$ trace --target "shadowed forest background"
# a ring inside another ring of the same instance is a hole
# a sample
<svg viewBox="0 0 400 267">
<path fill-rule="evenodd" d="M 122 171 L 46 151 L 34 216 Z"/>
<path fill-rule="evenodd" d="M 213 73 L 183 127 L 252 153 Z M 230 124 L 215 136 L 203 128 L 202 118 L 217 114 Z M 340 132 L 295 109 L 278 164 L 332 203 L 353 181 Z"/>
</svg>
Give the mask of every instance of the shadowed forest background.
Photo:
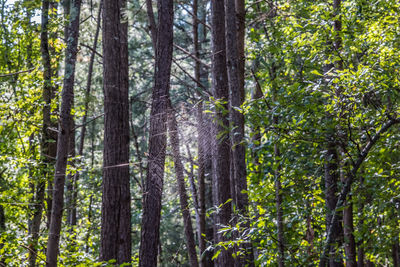
<svg viewBox="0 0 400 267">
<path fill-rule="evenodd" d="M 190 266 L 215 267 L 246 266 L 347 266 L 400 266 L 400 2 L 393 0 L 314 0 L 140 0 L 136 1 L 118 0 L 0 0 L 0 266 Z"/>
</svg>

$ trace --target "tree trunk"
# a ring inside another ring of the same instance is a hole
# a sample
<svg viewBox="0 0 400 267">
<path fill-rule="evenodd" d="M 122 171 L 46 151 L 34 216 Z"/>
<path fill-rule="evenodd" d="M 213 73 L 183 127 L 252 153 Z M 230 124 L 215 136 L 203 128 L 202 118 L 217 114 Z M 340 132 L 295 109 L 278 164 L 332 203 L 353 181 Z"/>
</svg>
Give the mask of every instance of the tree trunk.
<svg viewBox="0 0 400 267">
<path fill-rule="evenodd" d="M 203 102 L 199 102 L 197 110 L 197 121 L 198 143 L 198 189 L 199 217 L 198 234 L 199 244 L 200 262 L 200 266 L 204 267 L 206 258 L 203 255 L 206 248 L 206 214 L 205 191 L 205 158 L 204 143 L 207 139 L 202 135 L 204 127 L 203 116 Z"/>
<path fill-rule="evenodd" d="M 118 264 L 131 262 L 131 227 L 130 194 L 129 155 L 129 113 L 128 58 L 128 26 L 122 12 L 126 7 L 126 0 L 115 1 L 111 0 L 104 0 L 103 19 L 103 77 L 105 122 L 103 160 L 103 181 L 101 239 L 100 258 L 104 261 L 115 259 Z"/>
<path fill-rule="evenodd" d="M 349 196 L 346 205 L 345 209 L 343 211 L 343 224 L 344 236 L 345 244 L 346 266 L 349 267 L 355 267 L 357 266 L 356 255 L 356 247 L 354 235 L 353 210 L 353 205 L 352 203 L 351 196 Z"/>
<path fill-rule="evenodd" d="M 94 39 L 92 48 L 93 48 L 89 63 L 88 72 L 87 82 L 86 86 L 84 102 L 84 113 L 82 121 L 82 126 L 80 135 L 78 151 L 77 156 L 79 157 L 83 155 L 84 143 L 86 135 L 86 130 L 90 99 L 93 70 L 97 47 L 99 32 L 100 32 L 101 18 L 102 4 L 101 0 L 100 4 L 97 17 L 97 25 Z M 77 206 L 78 186 L 78 182 L 80 174 L 78 171 L 72 178 L 70 182 L 70 199 L 68 207 L 69 214 L 67 216 L 67 220 L 71 226 L 76 226 L 77 222 Z M 71 148 L 75 147 L 75 145 L 71 145 Z"/>
<path fill-rule="evenodd" d="M 76 219 L 74 216 L 74 205 L 73 201 L 74 189 L 74 185 L 75 175 L 70 173 L 66 177 L 66 201 L 65 199 L 66 205 L 66 223 L 69 228 L 69 231 L 72 235 L 73 231 L 73 226 L 76 225 Z M 68 156 L 69 160 L 68 165 L 73 168 L 75 166 L 75 162 L 74 158 L 76 157 L 75 144 L 75 122 L 73 118 L 71 118 L 70 127 L 71 125 L 71 131 L 69 143 L 69 149 Z M 71 105 L 74 109 L 74 99 Z"/>
<path fill-rule="evenodd" d="M 215 100 L 220 103 L 216 105 L 215 126 L 215 132 L 213 138 L 215 138 L 215 154 L 213 159 L 215 166 L 215 183 L 217 205 L 220 209 L 217 215 L 217 232 L 221 228 L 229 225 L 232 211 L 230 188 L 230 146 L 229 133 L 226 132 L 229 127 L 229 116 L 227 113 L 228 107 L 229 93 L 226 60 L 225 25 L 225 19 L 224 2 L 219 0 L 211 0 L 211 7 L 212 37 L 212 58 L 213 92 Z M 221 248 L 221 253 L 217 260 L 218 266 L 233 266 L 234 262 L 230 249 Z M 217 233 L 217 242 L 223 242 L 228 241 L 228 238 L 220 233 Z"/>
<path fill-rule="evenodd" d="M 205 160 L 206 162 L 204 147 L 204 142 L 208 142 L 204 135 L 203 137 L 204 132 L 203 111 L 203 103 L 201 99 L 197 107 L 197 122 L 198 144 L 198 212 L 199 218 L 197 227 L 197 231 L 199 243 L 200 265 L 202 267 L 206 266 L 206 256 L 202 254 L 206 251 L 206 214 L 205 191 Z M 199 30 L 198 7 L 199 7 L 198 0 L 193 0 L 192 4 L 193 22 L 192 36 L 193 35 L 194 56 L 198 59 L 200 59 L 200 50 L 201 44 L 199 41 Z M 194 64 L 195 64 L 194 75 L 195 79 L 204 85 L 202 82 L 201 72 L 202 68 L 200 61 L 195 59 Z"/>
<path fill-rule="evenodd" d="M 328 232 L 332 230 L 332 241 L 329 247 L 329 267 L 343 266 L 343 262 L 341 256 L 339 254 L 339 250 L 343 240 L 343 231 L 341 223 L 341 218 L 337 220 L 334 225 L 329 224 L 331 223 L 333 214 L 335 211 L 336 204 L 338 199 L 337 195 L 338 189 L 337 190 L 338 178 L 338 157 L 336 149 L 335 141 L 329 141 L 327 151 L 325 157 L 326 162 L 325 165 L 325 187 L 326 209 L 327 207 L 326 215 L 326 219 Z"/>
<path fill-rule="evenodd" d="M 237 22 L 235 10 L 235 0 L 225 0 L 225 17 L 226 27 L 225 32 L 226 40 L 227 70 L 229 82 L 230 98 L 230 119 L 233 124 L 233 129 L 231 133 L 231 139 L 233 155 L 234 177 L 233 181 L 235 188 L 237 203 L 238 209 L 243 213 L 246 211 L 248 203 L 247 194 L 241 192 L 247 190 L 246 171 L 245 155 L 244 136 L 244 115 L 236 109 L 240 109 L 244 101 L 244 73 L 240 73 L 240 67 L 242 67 L 242 62 L 239 56 L 243 54 L 242 50 L 239 54 L 238 46 L 239 42 L 237 28 Z"/>
<path fill-rule="evenodd" d="M 198 262 L 195 242 L 192 224 L 191 219 L 187 193 L 185 184 L 184 173 L 184 168 L 182 163 L 179 149 L 180 145 L 178 129 L 174 111 L 170 102 L 169 105 L 168 128 L 170 135 L 170 141 L 172 150 L 177 182 L 178 184 L 178 189 L 180 197 L 180 203 L 184 224 L 184 229 L 187 246 L 188 250 L 190 266 L 194 267 L 198 266 Z"/>
<path fill-rule="evenodd" d="M 277 222 L 278 244 L 278 267 L 285 267 L 284 261 L 285 257 L 284 228 L 283 214 L 282 203 L 282 191 L 281 178 L 279 162 L 278 158 L 280 157 L 280 152 L 278 146 L 278 144 L 274 144 L 274 148 L 275 164 L 277 164 L 275 172 L 275 198 Z M 274 120 L 274 124 L 276 124 L 279 122 L 275 116 Z"/>
<path fill-rule="evenodd" d="M 150 122 L 148 163 L 146 184 L 144 193 L 141 238 L 139 257 L 139 266 L 144 267 L 156 266 L 158 250 L 161 206 L 166 146 L 166 125 L 171 68 L 173 47 L 173 0 L 160 0 L 158 8 L 158 23 L 155 74 L 155 83 L 152 96 L 152 104 Z"/>
<path fill-rule="evenodd" d="M 239 111 L 244 101 L 244 13 L 244 0 L 225 0 L 225 19 L 226 27 L 225 31 L 226 43 L 227 67 L 230 95 L 230 118 L 233 128 L 230 133 L 232 152 L 232 167 L 233 175 L 231 175 L 231 193 L 239 212 L 246 217 L 248 206 L 247 186 L 247 179 L 245 155 L 244 132 L 244 115 Z M 251 244 L 245 243 L 241 247 L 245 252 L 245 256 L 238 259 L 237 265 L 243 266 L 246 264 L 252 266 L 254 265 Z M 249 227 L 248 222 L 243 227 Z M 239 16 L 236 15 L 238 12 Z"/>
<path fill-rule="evenodd" d="M 43 76 L 44 82 L 43 86 L 42 97 L 44 102 L 42 114 L 43 118 L 42 119 L 43 123 L 41 143 L 41 156 L 43 178 L 39 176 L 35 186 L 34 206 L 30 232 L 31 234 L 29 242 L 29 252 L 28 261 L 30 267 L 34 267 L 36 262 L 37 254 L 37 248 L 38 242 L 43 209 L 44 205 L 46 178 L 50 176 L 48 169 L 53 159 L 51 159 L 51 155 L 54 150 L 51 143 L 51 140 L 53 136 L 49 129 L 51 126 L 50 112 L 51 112 L 51 95 L 52 90 L 51 77 L 51 67 L 49 50 L 48 45 L 48 38 L 49 2 L 45 0 L 42 3 L 41 26 L 42 24 L 41 33 L 41 46 L 40 44 L 42 61 L 44 69 Z"/>
<path fill-rule="evenodd" d="M 6 226 L 5 223 L 6 219 L 3 205 L 0 205 L 0 236 L 2 236 L 2 233 L 6 230 Z M 0 266 L 6 266 L 5 259 L 0 254 Z M 0 241 L 0 251 L 4 246 L 3 241 Z"/>
<path fill-rule="evenodd" d="M 400 249 L 398 237 L 397 239 L 392 246 L 392 255 L 393 263 L 393 267 L 399 267 L 400 265 L 400 260 L 399 249 Z"/>
<path fill-rule="evenodd" d="M 71 123 L 73 119 L 71 111 L 74 95 L 74 88 L 75 68 L 79 31 L 79 20 L 81 1 L 79 0 L 73 0 L 70 10 L 69 31 L 66 54 L 64 82 L 63 86 L 60 119 L 58 133 L 57 158 L 55 171 L 53 197 L 49 236 L 47 246 L 46 259 L 47 257 L 47 266 L 52 267 L 57 265 L 58 250 L 60 237 L 62 216 L 64 200 L 64 190 L 65 178 L 69 147 L 70 136 L 72 132 L 72 127 Z"/>
</svg>

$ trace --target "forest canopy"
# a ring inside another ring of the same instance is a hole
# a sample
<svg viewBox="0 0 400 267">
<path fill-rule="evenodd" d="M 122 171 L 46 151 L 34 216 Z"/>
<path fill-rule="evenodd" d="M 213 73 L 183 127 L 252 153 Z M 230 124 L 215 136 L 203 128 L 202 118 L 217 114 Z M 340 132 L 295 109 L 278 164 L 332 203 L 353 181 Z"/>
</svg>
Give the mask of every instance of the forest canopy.
<svg viewBox="0 0 400 267">
<path fill-rule="evenodd" d="M 190 266 L 215 267 L 238 266 L 391 266 L 400 267 L 400 2 L 395 0 L 330 0 L 326 1 L 250 0 L 54 0 L 0 0 L 0 266 Z"/>
</svg>

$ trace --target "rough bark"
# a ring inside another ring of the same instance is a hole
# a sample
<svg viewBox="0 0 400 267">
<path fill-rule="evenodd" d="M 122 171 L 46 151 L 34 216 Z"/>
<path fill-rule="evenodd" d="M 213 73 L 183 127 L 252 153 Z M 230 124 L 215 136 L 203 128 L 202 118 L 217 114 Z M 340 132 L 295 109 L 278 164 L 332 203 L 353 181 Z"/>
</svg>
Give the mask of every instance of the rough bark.
<svg viewBox="0 0 400 267">
<path fill-rule="evenodd" d="M 159 240 L 159 233 L 161 206 L 166 144 L 166 125 L 169 90 L 173 47 L 173 0 L 160 0 L 158 7 L 158 24 L 156 54 L 155 79 L 155 83 L 152 96 L 152 104 L 150 122 L 148 162 L 146 184 L 144 193 L 141 238 L 139 257 L 139 266 L 144 267 L 156 266 Z"/>
<path fill-rule="evenodd" d="M 74 88 L 75 68 L 79 31 L 79 20 L 81 1 L 79 0 L 73 0 L 70 8 L 69 33 L 66 52 L 64 80 L 62 94 L 62 100 L 58 133 L 57 156 L 54 179 L 54 183 L 52 207 L 49 235 L 47 244 L 46 259 L 47 262 L 46 266 L 52 267 L 57 265 L 57 261 L 63 208 L 64 200 L 64 189 L 66 170 L 69 148 L 69 144 L 71 132 L 71 122 L 73 118 L 71 114 L 71 109 L 74 96 Z"/>
<path fill-rule="evenodd" d="M 230 189 L 230 152 L 231 148 L 228 130 L 229 128 L 229 116 L 226 111 L 228 110 L 229 91 L 226 62 L 225 23 L 225 17 L 224 2 L 219 0 L 211 0 L 211 7 L 212 35 L 212 74 L 213 92 L 215 100 L 220 102 L 216 105 L 215 124 L 215 132 L 213 138 L 215 138 L 215 152 L 213 160 L 215 165 L 215 183 L 217 205 L 219 209 L 217 216 L 217 230 L 230 224 L 232 210 Z M 233 266 L 234 262 L 230 249 L 221 248 L 221 253 L 217 260 L 218 266 Z M 228 241 L 227 237 L 220 233 L 217 233 L 218 242 Z"/>
<path fill-rule="evenodd" d="M 241 73 L 240 67 L 243 67 L 241 63 L 240 55 L 243 55 L 243 51 L 239 52 L 238 46 L 239 42 L 237 28 L 237 22 L 235 10 L 235 0 L 225 0 L 225 17 L 226 27 L 225 31 L 226 41 L 227 67 L 230 95 L 230 119 L 233 125 L 232 126 L 231 139 L 233 155 L 234 177 L 233 182 L 237 196 L 233 197 L 237 200 L 238 209 L 242 212 L 245 212 L 248 203 L 247 194 L 242 192 L 243 190 L 247 190 L 246 171 L 244 137 L 244 116 L 239 110 L 244 100 L 244 73 Z"/>
<path fill-rule="evenodd" d="M 226 27 L 225 31 L 226 43 L 227 67 L 230 95 L 230 119 L 233 128 L 230 133 L 232 150 L 232 167 L 233 175 L 231 175 L 231 192 L 234 203 L 237 207 L 239 212 L 246 217 L 247 213 L 248 204 L 247 187 L 247 179 L 245 155 L 244 132 L 244 115 L 239 111 L 244 101 L 244 15 L 245 13 L 243 0 L 225 0 L 225 19 Z M 253 257 L 251 244 L 245 243 L 240 248 L 245 251 L 244 257 L 240 257 L 235 265 L 243 265 L 247 264 L 253 267 Z M 243 227 L 249 227 L 248 223 Z"/>
<path fill-rule="evenodd" d="M 128 48 L 128 27 L 122 12 L 126 5 L 126 0 L 104 0 L 103 5 L 103 74 L 104 104 L 104 137 L 102 203 L 101 236 L 100 259 L 104 261 L 115 259 L 118 264 L 131 262 L 131 222 L 130 197 L 129 152 L 129 123 Z"/>
<path fill-rule="evenodd" d="M 343 262 L 341 257 L 338 251 L 342 243 L 343 239 L 343 232 L 342 225 L 340 221 L 341 219 L 337 220 L 334 224 L 331 224 L 333 214 L 338 199 L 337 194 L 338 190 L 337 185 L 339 180 L 338 167 L 338 157 L 336 149 L 335 141 L 330 141 L 328 144 L 328 148 L 325 157 L 326 162 L 324 167 L 325 169 L 325 192 L 326 206 L 327 210 L 326 215 L 327 229 L 333 233 L 332 241 L 329 245 L 329 266 L 343 266 Z M 342 217 L 339 214 L 338 217 Z"/>
<path fill-rule="evenodd" d="M 184 224 L 184 229 L 187 246 L 188 250 L 190 266 L 195 267 L 199 265 L 198 262 L 196 250 L 196 246 L 194 236 L 191 218 L 190 214 L 190 210 L 184 176 L 184 168 L 181 160 L 180 149 L 180 143 L 177 122 L 176 123 L 175 113 L 169 102 L 168 124 L 168 128 L 170 136 L 170 141 L 172 150 L 174 165 L 178 187 L 178 191 L 179 193 L 181 210 L 183 218 Z"/>
</svg>

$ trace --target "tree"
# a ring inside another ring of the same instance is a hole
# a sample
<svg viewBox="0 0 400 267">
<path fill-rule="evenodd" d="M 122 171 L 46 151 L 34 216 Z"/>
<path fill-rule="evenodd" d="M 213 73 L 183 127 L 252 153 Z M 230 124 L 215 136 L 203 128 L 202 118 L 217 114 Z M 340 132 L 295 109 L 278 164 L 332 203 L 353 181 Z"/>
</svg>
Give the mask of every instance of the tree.
<svg viewBox="0 0 400 267">
<path fill-rule="evenodd" d="M 126 6 L 126 1 L 122 0 L 116 1 L 104 0 L 103 17 L 103 63 L 104 113 L 104 120 L 105 124 L 104 133 L 103 168 L 102 218 L 101 229 L 101 243 L 100 256 L 101 260 L 106 261 L 113 259 L 119 264 L 131 262 L 131 209 L 129 163 L 129 113 L 128 76 L 128 52 L 127 25 L 122 11 Z"/>
<path fill-rule="evenodd" d="M 49 8 L 49 2 L 45 0 L 42 3 L 41 23 L 42 21 L 41 36 L 41 54 L 44 71 L 43 75 L 44 79 L 42 94 L 43 100 L 44 102 L 42 114 L 43 124 L 41 146 L 41 155 L 43 163 L 43 178 L 37 181 L 33 181 L 32 184 L 34 197 L 33 198 L 34 204 L 32 221 L 30 228 L 31 235 L 29 255 L 29 266 L 34 267 L 36 263 L 37 253 L 37 247 L 44 204 L 46 181 L 50 182 L 51 171 L 49 171 L 56 155 L 56 144 L 54 134 L 50 129 L 54 124 L 51 119 L 51 101 L 54 96 L 54 89 L 52 85 L 52 74 L 48 40 Z"/>
<path fill-rule="evenodd" d="M 74 89 L 75 69 L 79 31 L 79 23 L 81 0 L 73 0 L 70 9 L 70 14 L 68 31 L 69 31 L 67 43 L 64 80 L 62 94 L 62 99 L 58 132 L 57 155 L 55 170 L 53 196 L 51 217 L 48 241 L 47 243 L 46 260 L 47 261 L 46 265 L 50 267 L 57 266 L 57 261 L 61 228 L 61 224 L 64 200 L 64 188 L 69 148 L 70 137 L 73 129 L 71 123 L 73 119 L 71 112 L 72 105 L 74 97 Z"/>
<path fill-rule="evenodd" d="M 217 214 L 217 221 L 218 241 L 223 242 L 228 239 L 219 231 L 224 227 L 229 225 L 232 211 L 230 185 L 230 150 L 231 148 L 229 138 L 229 118 L 228 108 L 229 92 L 226 61 L 225 24 L 225 18 L 224 1 L 213 0 L 211 3 L 212 49 L 213 54 L 212 59 L 212 76 L 213 96 L 216 102 L 215 113 L 215 121 L 214 126 L 215 150 L 213 158 L 215 185 L 214 189 L 216 190 L 214 195 L 216 198 L 214 201 L 219 210 Z M 233 266 L 233 259 L 231 254 L 231 250 L 222 249 L 221 253 L 217 261 L 219 266 Z"/>
<path fill-rule="evenodd" d="M 166 127 L 171 68 L 173 45 L 173 0 L 160 0 L 158 7 L 158 23 L 156 49 L 154 84 L 150 117 L 150 124 L 148 154 L 148 161 L 146 183 L 143 199 L 143 208 L 140 249 L 139 256 L 139 266 L 156 266 L 158 252 L 160 219 L 165 157 L 166 143 Z"/>
<path fill-rule="evenodd" d="M 170 142 L 172 149 L 174 165 L 180 198 L 181 210 L 184 222 L 185 235 L 188 251 L 190 262 L 190 266 L 194 267 L 199 266 L 197 257 L 195 240 L 193 231 L 188 200 L 187 192 L 185 184 L 184 175 L 184 167 L 182 163 L 180 152 L 180 143 L 177 122 L 175 117 L 175 113 L 170 102 L 169 103 L 168 122 L 168 126 L 170 137 Z"/>
</svg>

